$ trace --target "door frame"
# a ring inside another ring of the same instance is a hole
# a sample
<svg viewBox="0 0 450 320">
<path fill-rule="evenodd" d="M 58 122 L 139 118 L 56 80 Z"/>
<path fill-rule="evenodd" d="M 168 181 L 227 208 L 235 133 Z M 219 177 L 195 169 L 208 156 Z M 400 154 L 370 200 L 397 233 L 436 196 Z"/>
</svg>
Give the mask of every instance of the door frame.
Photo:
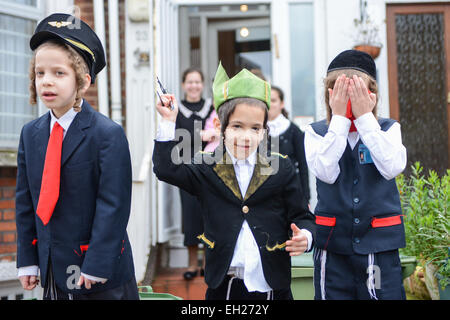
<svg viewBox="0 0 450 320">
<path fill-rule="evenodd" d="M 446 83 L 447 87 L 447 98 L 446 96 L 447 106 L 448 152 L 448 158 L 450 162 L 450 111 L 449 107 L 450 103 L 450 26 L 450 3 L 419 4 L 411 3 L 409 4 L 386 4 L 386 17 L 387 39 L 388 61 L 389 96 L 390 113 L 390 117 L 398 121 L 399 121 L 400 117 L 398 89 L 397 49 L 396 44 L 395 19 L 395 14 L 436 13 L 444 13 L 444 34 L 446 58 L 445 60 L 447 73 Z"/>
</svg>

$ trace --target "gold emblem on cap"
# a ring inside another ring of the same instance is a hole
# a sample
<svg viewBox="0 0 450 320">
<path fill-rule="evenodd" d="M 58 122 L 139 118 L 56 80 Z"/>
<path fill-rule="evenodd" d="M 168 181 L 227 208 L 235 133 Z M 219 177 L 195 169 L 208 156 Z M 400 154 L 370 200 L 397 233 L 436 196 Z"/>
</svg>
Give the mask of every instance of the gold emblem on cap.
<svg viewBox="0 0 450 320">
<path fill-rule="evenodd" d="M 71 22 L 67 21 L 52 21 L 47 23 L 52 26 L 57 28 L 64 27 L 68 26 L 68 25 L 72 24 Z"/>
</svg>

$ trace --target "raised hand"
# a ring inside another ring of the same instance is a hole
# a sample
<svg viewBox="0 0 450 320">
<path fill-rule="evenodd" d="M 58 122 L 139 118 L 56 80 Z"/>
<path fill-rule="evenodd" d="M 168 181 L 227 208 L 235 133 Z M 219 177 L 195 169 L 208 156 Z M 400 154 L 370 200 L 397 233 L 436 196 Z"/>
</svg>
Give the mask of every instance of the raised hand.
<svg viewBox="0 0 450 320">
<path fill-rule="evenodd" d="M 162 104 L 160 100 L 157 101 L 156 108 L 158 112 L 162 117 L 164 119 L 170 121 L 175 122 L 177 117 L 178 111 L 178 105 L 175 96 L 171 94 L 162 94 L 161 96 Z M 170 102 L 172 102 L 174 107 L 172 111 L 170 107 Z"/>
<path fill-rule="evenodd" d="M 336 79 L 333 89 L 328 88 L 329 96 L 329 104 L 333 115 L 339 115 L 345 117 L 346 113 L 349 96 L 348 91 L 349 83 L 350 79 L 345 76 L 347 75 L 343 74 Z"/>
</svg>

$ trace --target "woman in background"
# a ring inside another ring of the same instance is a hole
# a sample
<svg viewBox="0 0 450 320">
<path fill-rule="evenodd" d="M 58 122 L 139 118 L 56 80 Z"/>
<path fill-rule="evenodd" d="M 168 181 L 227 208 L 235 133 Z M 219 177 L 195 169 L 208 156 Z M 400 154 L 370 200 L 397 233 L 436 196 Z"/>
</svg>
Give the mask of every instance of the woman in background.
<svg viewBox="0 0 450 320">
<path fill-rule="evenodd" d="M 194 157 L 195 153 L 201 151 L 205 146 L 207 142 L 197 143 L 193 141 L 202 141 L 200 134 L 205 125 L 206 120 L 210 115 L 213 110 L 211 99 L 204 100 L 202 97 L 204 86 L 204 77 L 202 71 L 196 68 L 190 68 L 185 70 L 182 76 L 182 89 L 184 93 L 184 98 L 179 105 L 179 111 L 176 121 L 176 129 L 182 128 L 189 132 L 190 142 L 190 159 Z M 201 241 L 196 237 L 203 233 L 202 209 L 197 197 L 193 196 L 185 191 L 180 189 L 180 193 L 182 209 L 182 221 L 184 237 L 184 244 L 188 249 L 189 261 L 187 270 L 184 274 L 185 280 L 190 280 L 198 275 L 198 245 Z"/>
</svg>

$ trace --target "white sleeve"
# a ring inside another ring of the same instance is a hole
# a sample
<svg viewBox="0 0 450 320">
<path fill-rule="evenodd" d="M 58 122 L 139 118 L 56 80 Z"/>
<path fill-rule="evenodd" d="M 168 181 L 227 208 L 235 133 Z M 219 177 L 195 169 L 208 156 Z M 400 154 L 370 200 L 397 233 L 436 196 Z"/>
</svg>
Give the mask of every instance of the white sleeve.
<svg viewBox="0 0 450 320">
<path fill-rule="evenodd" d="M 378 122 L 372 113 L 366 113 L 354 121 L 356 127 L 360 135 L 362 141 L 368 148 L 374 164 L 382 176 L 388 180 L 393 179 L 405 169 L 407 160 L 407 156 L 406 149 L 402 143 L 400 123 L 396 122 L 386 131 L 381 130 L 381 128 Z"/>
<path fill-rule="evenodd" d="M 18 268 L 18 277 L 25 276 L 38 276 L 39 272 L 39 268 L 37 265 L 34 265 L 30 266 L 22 267 Z"/>
<path fill-rule="evenodd" d="M 170 141 L 174 139 L 175 139 L 175 122 L 170 121 L 162 119 L 163 120 L 159 122 L 156 136 L 156 140 L 159 141 Z"/>
<path fill-rule="evenodd" d="M 332 185 L 336 180 L 340 173 L 339 162 L 346 148 L 349 129 L 350 129 L 351 121 L 345 117 L 336 115 L 334 115 L 331 120 L 329 126 L 328 131 L 323 137 L 315 133 L 312 127 L 308 126 L 305 132 L 305 154 L 309 170 L 319 179 L 324 182 Z"/>
</svg>

